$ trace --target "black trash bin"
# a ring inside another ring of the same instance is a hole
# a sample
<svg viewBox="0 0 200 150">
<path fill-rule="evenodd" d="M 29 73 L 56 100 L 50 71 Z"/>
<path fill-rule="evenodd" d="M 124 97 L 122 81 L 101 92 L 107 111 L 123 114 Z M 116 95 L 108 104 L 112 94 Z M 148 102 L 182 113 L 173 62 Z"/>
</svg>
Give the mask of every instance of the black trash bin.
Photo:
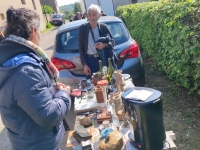
<svg viewBox="0 0 200 150">
<path fill-rule="evenodd" d="M 166 138 L 164 125 L 163 120 L 163 109 L 161 96 L 161 92 L 157 90 L 149 88 L 143 87 L 134 87 L 122 93 L 122 99 L 125 107 L 124 108 L 127 115 L 128 112 L 128 115 L 132 118 L 134 118 L 135 126 L 133 130 L 134 132 L 134 137 L 135 139 L 133 144 L 138 146 L 136 147 L 143 150 L 161 150 L 163 147 L 163 142 L 164 142 Z M 144 90 L 149 91 L 154 93 L 144 101 L 133 99 L 127 99 L 126 96 L 134 90 Z"/>
</svg>

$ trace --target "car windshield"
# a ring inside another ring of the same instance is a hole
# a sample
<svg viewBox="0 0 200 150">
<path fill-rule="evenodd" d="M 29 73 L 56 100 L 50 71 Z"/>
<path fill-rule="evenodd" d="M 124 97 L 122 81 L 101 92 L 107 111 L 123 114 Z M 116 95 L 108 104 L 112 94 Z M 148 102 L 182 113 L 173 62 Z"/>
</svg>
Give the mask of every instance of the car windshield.
<svg viewBox="0 0 200 150">
<path fill-rule="evenodd" d="M 61 15 L 57 14 L 55 14 L 51 17 L 55 19 L 56 18 L 61 18 Z"/>
<path fill-rule="evenodd" d="M 56 51 L 60 53 L 77 53 L 78 51 L 78 44 L 79 46 L 78 39 L 78 29 L 73 29 L 75 30 L 71 30 L 64 32 L 60 33 L 57 37 L 57 40 Z M 119 45 L 123 43 L 128 41 L 129 37 L 128 33 L 123 24 L 121 23 L 107 23 L 108 27 L 111 32 L 112 35 L 115 42 L 115 45 Z"/>
</svg>

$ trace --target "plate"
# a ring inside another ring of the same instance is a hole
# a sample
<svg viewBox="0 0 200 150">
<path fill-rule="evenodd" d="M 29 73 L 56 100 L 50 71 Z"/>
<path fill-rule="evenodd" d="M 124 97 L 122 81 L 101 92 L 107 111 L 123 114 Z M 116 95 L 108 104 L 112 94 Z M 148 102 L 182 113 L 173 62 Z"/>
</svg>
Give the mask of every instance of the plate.
<svg viewBox="0 0 200 150">
<path fill-rule="evenodd" d="M 130 75 L 128 74 L 122 74 L 122 78 L 125 80 L 129 79 L 130 77 Z M 114 78 L 112 79 L 116 79 L 116 78 L 114 73 L 112 77 Z"/>
</svg>

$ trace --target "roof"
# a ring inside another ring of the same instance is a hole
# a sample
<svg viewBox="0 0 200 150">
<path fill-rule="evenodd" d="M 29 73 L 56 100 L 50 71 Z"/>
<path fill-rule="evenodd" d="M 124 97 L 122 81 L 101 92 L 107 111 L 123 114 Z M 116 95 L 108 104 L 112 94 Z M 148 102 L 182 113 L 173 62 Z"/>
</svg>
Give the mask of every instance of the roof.
<svg viewBox="0 0 200 150">
<path fill-rule="evenodd" d="M 82 19 L 80 20 L 79 20 L 67 23 L 61 26 L 58 30 L 58 32 L 62 31 L 66 29 L 72 28 L 76 28 L 83 24 L 87 22 L 87 19 Z M 117 18 L 119 17 L 111 16 L 103 16 L 99 18 L 98 22 L 102 23 L 115 22 L 122 22 L 121 19 Z"/>
</svg>

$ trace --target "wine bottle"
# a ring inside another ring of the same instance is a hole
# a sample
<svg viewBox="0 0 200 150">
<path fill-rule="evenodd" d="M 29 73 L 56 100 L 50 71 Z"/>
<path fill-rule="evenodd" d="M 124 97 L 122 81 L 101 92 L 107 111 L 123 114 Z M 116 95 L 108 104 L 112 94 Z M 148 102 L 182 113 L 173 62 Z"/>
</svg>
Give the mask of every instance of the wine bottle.
<svg viewBox="0 0 200 150">
<path fill-rule="evenodd" d="M 100 71 L 102 74 L 103 69 L 102 71 L 103 65 L 102 67 L 102 62 L 103 61 L 99 60 L 99 73 Z"/>
<path fill-rule="evenodd" d="M 107 74 L 107 67 L 105 66 L 103 66 L 102 70 L 103 76 L 103 80 L 106 80 Z"/>
<path fill-rule="evenodd" d="M 111 62 L 111 58 L 108 58 L 108 72 L 107 79 L 109 83 L 112 83 L 112 76 L 115 70 Z"/>
</svg>

